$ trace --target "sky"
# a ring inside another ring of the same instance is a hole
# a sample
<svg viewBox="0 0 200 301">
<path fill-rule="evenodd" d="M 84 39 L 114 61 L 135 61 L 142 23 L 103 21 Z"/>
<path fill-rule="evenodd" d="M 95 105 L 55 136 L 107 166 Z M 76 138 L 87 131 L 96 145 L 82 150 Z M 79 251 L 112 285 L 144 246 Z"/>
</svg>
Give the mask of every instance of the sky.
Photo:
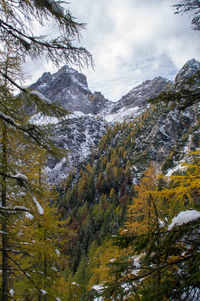
<svg viewBox="0 0 200 301">
<path fill-rule="evenodd" d="M 177 0 L 89 0 L 72 0 L 68 6 L 73 16 L 80 22 L 87 23 L 86 28 L 82 33 L 81 46 L 85 47 L 92 54 L 94 62 L 94 70 L 91 68 L 84 68 L 80 71 L 87 76 L 89 88 L 92 92 L 99 91 L 108 99 L 112 101 L 117 101 L 124 95 L 133 88 L 144 81 L 158 76 L 162 76 L 167 78 L 173 80 L 178 71 L 187 61 L 193 58 L 200 59 L 200 31 L 195 31 L 191 29 L 191 15 L 187 14 L 181 15 L 174 14 L 175 9 L 171 6 L 179 1 Z M 44 61 L 39 61 L 32 64 L 28 64 L 24 67 L 28 74 L 34 74 L 28 81 L 33 82 L 41 76 L 43 72 L 56 72 L 55 67 Z"/>
</svg>

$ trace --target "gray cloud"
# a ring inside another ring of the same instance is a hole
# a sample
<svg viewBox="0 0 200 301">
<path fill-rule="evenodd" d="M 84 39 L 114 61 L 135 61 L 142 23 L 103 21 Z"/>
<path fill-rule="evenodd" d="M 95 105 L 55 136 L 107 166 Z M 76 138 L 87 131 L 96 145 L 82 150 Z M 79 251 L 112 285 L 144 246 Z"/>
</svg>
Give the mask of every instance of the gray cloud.
<svg viewBox="0 0 200 301">
<path fill-rule="evenodd" d="M 91 0 L 73 0 L 69 7 L 72 12 L 79 22 L 83 22 L 88 23 L 86 29 L 82 34 L 81 45 L 85 46 L 93 55 L 95 66 L 95 72 L 91 69 L 85 69 L 81 71 L 87 75 L 91 90 L 98 90 L 105 94 L 105 96 L 111 100 L 117 100 L 131 89 L 137 84 L 143 81 L 160 75 L 172 79 L 185 62 L 194 57 L 199 59 L 200 39 L 200 32 L 191 30 L 189 15 L 174 15 L 174 9 L 172 5 L 176 1 L 166 0 L 103 0 L 99 1 Z M 35 64 L 36 68 L 35 76 L 49 69 L 55 71 L 51 65 L 43 63 L 42 67 Z"/>
</svg>

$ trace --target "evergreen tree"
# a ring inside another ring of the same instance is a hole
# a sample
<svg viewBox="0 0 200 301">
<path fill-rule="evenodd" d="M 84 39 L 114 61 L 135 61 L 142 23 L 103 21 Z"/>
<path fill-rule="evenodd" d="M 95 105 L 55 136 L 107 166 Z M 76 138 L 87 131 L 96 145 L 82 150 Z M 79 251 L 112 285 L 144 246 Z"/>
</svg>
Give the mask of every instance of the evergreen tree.
<svg viewBox="0 0 200 301">
<path fill-rule="evenodd" d="M 1 243 L 2 259 L 2 282 L 1 301 L 7 301 L 9 297 L 9 287 L 8 280 L 12 270 L 11 261 L 16 265 L 12 257 L 13 249 L 10 244 L 9 236 L 12 236 L 11 218 L 14 225 L 18 219 L 17 212 L 22 212 L 32 210 L 33 203 L 38 206 L 36 198 L 40 192 L 38 186 L 30 176 L 30 164 L 33 164 L 35 157 L 33 154 L 36 150 L 40 153 L 42 147 L 52 154 L 62 155 L 53 144 L 47 133 L 47 129 L 41 129 L 30 122 L 25 110 L 26 107 L 34 106 L 37 112 L 48 115 L 53 115 L 59 117 L 65 116 L 67 112 L 53 105 L 37 91 L 31 91 L 22 87 L 20 81 L 22 78 L 19 69 L 21 64 L 27 57 L 36 58 L 43 55 L 57 65 L 64 62 L 69 64 L 73 63 L 80 65 L 91 62 L 91 57 L 88 51 L 81 47 L 75 47 L 71 44 L 74 39 L 79 37 L 79 32 L 85 25 L 75 22 L 70 12 L 62 7 L 59 1 L 46 1 L 0 1 L 0 39 L 1 43 L 0 62 L 1 69 L 0 72 L 0 132 L 1 143 L 0 147 L 1 163 L 0 178 L 1 176 L 1 212 L 2 226 L 1 231 L 2 239 Z M 53 19 L 57 25 L 59 30 L 59 35 L 53 39 L 46 37 L 37 35 L 34 24 L 38 21 L 42 27 L 47 19 Z M 14 95 L 14 89 L 20 89 L 20 94 Z"/>
<path fill-rule="evenodd" d="M 2 259 L 2 300 L 8 300 L 8 286 L 9 288 L 8 280 L 10 272 L 8 253 L 11 250 L 9 246 L 9 224 L 12 218 L 12 214 L 15 213 L 19 208 L 22 212 L 24 210 L 17 207 L 17 202 L 19 199 L 18 195 L 23 190 L 22 186 L 26 183 L 27 177 L 19 173 L 20 172 L 19 161 L 20 159 L 18 151 L 21 145 L 16 150 L 16 146 L 19 142 L 20 133 L 16 134 L 15 128 L 13 128 L 4 118 L 0 120 L 0 160 L 1 168 L 0 172 L 1 178 L 1 222 L 2 239 L 1 243 Z M 11 94 L 9 90 L 9 82 L 6 77 L 0 80 L 0 90 L 1 100 L 0 105 L 3 112 L 1 113 L 4 117 L 7 112 L 8 106 L 13 115 L 18 109 L 14 107 Z M 8 49 L 7 53 L 1 53 L 4 59 L 4 63 L 1 63 L 1 67 L 5 74 L 16 78 L 22 73 L 17 58 L 10 55 L 11 51 Z M 19 184 L 19 190 L 17 194 L 16 187 Z M 15 205 L 12 200 L 16 198 Z"/>
<path fill-rule="evenodd" d="M 28 56 L 36 58 L 46 53 L 48 59 L 57 65 L 64 62 L 67 63 L 73 63 L 81 65 L 83 63 L 88 63 L 91 57 L 87 50 L 81 47 L 76 47 L 72 44 L 74 40 L 79 38 L 80 30 L 86 25 L 76 22 L 70 11 L 66 9 L 65 2 L 64 0 L 61 5 L 60 1 L 50 1 L 46 0 L 42 1 L 35 0 L 27 1 L 19 1 L 21 0 L 13 1 L 0 1 L 0 41 L 3 48 L 9 46 L 22 61 Z M 47 36 L 39 36 L 36 31 L 35 24 L 39 24 L 43 27 L 46 23 L 46 20 L 52 20 L 58 28 L 58 36 L 51 38 Z M 2 70 L 1 71 L 2 76 L 7 76 Z"/>
<path fill-rule="evenodd" d="M 60 289 L 58 285 L 62 277 L 66 263 L 66 259 L 64 255 L 64 248 L 66 244 L 67 231 L 66 222 L 61 221 L 56 208 L 49 201 L 56 196 L 50 195 L 49 188 L 44 184 L 42 176 L 42 162 L 45 162 L 43 154 L 36 152 L 35 157 L 32 149 L 31 157 L 27 162 L 27 176 L 37 188 L 30 198 L 26 193 L 19 199 L 20 205 L 25 204 L 32 213 L 27 213 L 24 217 L 22 214 L 18 215 L 15 213 L 12 217 L 12 222 L 7 223 L 7 228 L 9 235 L 7 254 L 9 265 L 7 270 L 13 272 L 9 274 L 9 286 L 13 291 L 15 296 L 19 296 L 32 300 L 54 300 L 57 296 L 61 297 Z M 17 207 L 23 210 L 24 207 Z M 27 206 L 28 201 L 31 203 Z"/>
<path fill-rule="evenodd" d="M 147 170 L 141 180 L 140 185 L 134 187 L 137 194 L 137 197 L 133 199 L 133 204 L 129 206 L 128 215 L 126 226 L 129 231 L 139 234 L 145 233 L 154 226 L 159 223 L 158 211 L 159 213 L 158 205 L 155 200 L 153 191 L 157 189 L 156 185 L 157 175 L 152 163 Z"/>
<path fill-rule="evenodd" d="M 108 265 L 109 273 L 118 275 L 117 279 L 105 283 L 102 295 L 105 300 L 123 300 L 123 298 L 130 298 L 130 300 L 198 300 L 199 296 L 199 254 L 198 250 L 199 246 L 199 213 L 196 218 L 186 221 L 181 220 L 180 224 L 176 226 L 175 221 L 171 219 L 186 209 L 199 208 L 199 194 L 200 190 L 199 179 L 199 152 L 192 154 L 193 160 L 190 159 L 190 163 L 185 163 L 186 169 L 182 175 L 175 175 L 170 177 L 165 183 L 165 187 L 153 184 L 149 179 L 153 178 L 151 169 L 146 172 L 137 189 L 137 198 L 134 198 L 134 204 L 129 207 L 127 226 L 114 240 L 114 244 L 126 250 L 125 256 L 121 256 L 116 260 Z M 193 214 L 190 209 L 187 214 Z M 137 200 L 144 200 L 138 203 Z M 125 286 L 126 291 L 122 290 Z"/>
<path fill-rule="evenodd" d="M 190 13 L 190 11 L 193 15 L 192 23 L 193 29 L 198 30 L 200 30 L 200 2 L 197 0 L 182 0 L 177 4 L 174 5 L 174 6 L 176 9 L 176 13 Z"/>
<path fill-rule="evenodd" d="M 20 228 L 20 237 L 16 232 L 15 236 L 18 238 L 19 253 L 20 254 L 11 259 L 20 267 L 17 272 L 12 275 L 13 288 L 16 296 L 20 296 L 32 300 L 55 300 L 58 296 L 61 300 L 65 300 L 62 294 L 62 288 L 59 284 L 64 274 L 64 270 L 67 263 L 67 259 L 64 251 L 68 236 L 67 233 L 66 221 L 64 222 L 61 221 L 56 208 L 51 205 L 46 197 L 41 198 L 39 204 L 41 207 L 39 212 L 34 211 L 34 215 L 31 219 L 28 217 L 22 220 L 20 218 L 13 232 Z"/>
</svg>

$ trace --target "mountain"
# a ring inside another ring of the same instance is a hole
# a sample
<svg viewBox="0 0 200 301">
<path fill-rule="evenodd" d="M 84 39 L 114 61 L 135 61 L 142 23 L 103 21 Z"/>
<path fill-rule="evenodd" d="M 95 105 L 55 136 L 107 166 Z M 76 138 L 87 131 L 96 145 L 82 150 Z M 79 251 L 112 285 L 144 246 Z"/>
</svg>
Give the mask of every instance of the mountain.
<svg viewBox="0 0 200 301">
<path fill-rule="evenodd" d="M 191 59 L 185 64 L 176 76 L 175 79 L 175 84 L 179 87 L 188 79 L 192 77 L 198 72 L 198 76 L 199 75 L 200 68 L 200 62 L 194 59 Z M 200 78 L 199 76 L 196 79 L 196 83 L 200 84 Z"/>
<path fill-rule="evenodd" d="M 149 111 L 150 116 L 147 123 L 144 124 L 142 133 L 136 138 L 134 148 L 131 149 L 136 158 L 140 158 L 140 154 L 146 152 L 147 161 L 153 160 L 161 167 L 172 149 L 184 135 L 188 133 L 190 127 L 194 125 L 197 118 L 197 109 L 195 106 L 189 107 L 182 111 L 175 107 L 173 110 L 167 108 L 162 104 L 156 109 L 152 107 L 148 100 L 158 96 L 161 92 L 172 91 L 179 91 L 186 81 L 200 71 L 200 63 L 193 59 L 186 63 L 177 75 L 174 83 L 162 77 L 157 77 L 152 80 L 148 80 L 133 89 L 115 103 L 106 100 L 100 92 L 93 93 L 89 90 L 86 77 L 77 71 L 67 66 L 62 67 L 56 74 L 44 73 L 40 79 L 30 87 L 31 89 L 38 90 L 47 98 L 73 113 L 61 121 L 54 117 L 42 116 L 38 114 L 32 117 L 33 122 L 43 125 L 47 124 L 51 125 L 52 133 L 52 137 L 56 144 L 62 148 L 69 150 L 68 161 L 65 158 L 60 161 L 55 159 L 51 159 L 48 164 L 47 171 L 49 182 L 58 185 L 61 181 L 65 179 L 71 169 L 78 167 L 83 160 L 88 160 L 90 156 L 91 150 L 97 147 L 101 137 L 106 133 L 106 127 L 113 126 L 116 122 L 133 121 Z M 144 170 L 146 164 L 141 168 L 142 165 L 140 159 L 135 163 L 140 174 Z M 199 86 L 199 76 L 192 83 L 192 87 Z"/>
<path fill-rule="evenodd" d="M 100 116 L 102 116 L 109 122 L 113 123 L 118 121 L 123 122 L 124 120 L 131 119 L 139 115 L 146 110 L 148 105 L 147 100 L 154 97 L 158 96 L 163 90 L 165 90 L 170 83 L 170 81 L 161 77 L 157 77 L 152 80 L 148 80 L 139 85 L 131 90 L 117 102 L 111 104 L 113 105 L 108 104 L 106 108 L 100 112 Z"/>
<path fill-rule="evenodd" d="M 171 82 L 163 77 L 156 77 L 155 79 L 146 81 L 140 85 L 134 88 L 130 91 L 117 102 L 112 102 L 104 98 L 101 92 L 95 92 L 93 93 L 89 90 L 86 76 L 72 68 L 65 65 L 57 72 L 53 74 L 46 72 L 33 84 L 29 88 L 40 92 L 53 103 L 57 104 L 63 108 L 75 113 L 75 115 L 80 115 L 79 111 L 84 114 L 91 114 L 95 116 L 99 116 L 109 121 L 116 121 L 121 120 L 128 116 L 132 116 L 132 108 L 133 110 L 133 115 L 136 110 L 143 110 L 146 105 L 146 100 L 156 96 Z"/>
<path fill-rule="evenodd" d="M 123 225 L 126 218 L 127 208 L 135 196 L 136 192 L 135 185 L 139 185 L 142 177 L 147 169 L 152 163 L 157 172 L 169 176 L 176 172 L 181 172 L 184 168 L 181 163 L 190 159 L 188 153 L 196 151 L 199 147 L 200 141 L 200 108 L 198 103 L 187 103 L 183 98 L 177 99 L 183 87 L 187 87 L 187 96 L 194 93 L 194 89 L 200 95 L 199 75 L 200 65 L 197 61 L 191 60 L 179 72 L 174 83 L 161 78 L 157 78 L 151 81 L 147 81 L 129 92 L 127 97 L 123 97 L 119 102 L 108 106 L 105 111 L 99 112 L 107 122 L 110 118 L 106 132 L 102 137 L 90 156 L 88 156 L 82 164 L 77 166 L 76 170 L 70 172 L 60 189 L 59 204 L 62 214 L 70 220 L 70 229 L 75 230 L 76 234 L 69 249 L 70 265 L 71 271 L 75 274 L 73 279 L 77 281 L 84 258 L 85 261 L 85 275 L 91 260 L 90 254 L 94 254 L 94 244 L 96 248 L 97 267 L 98 265 L 98 252 L 102 252 L 102 248 Z M 188 106 L 180 107 L 182 100 Z M 188 87 L 188 84 L 192 78 L 192 83 Z M 81 284 L 80 278 L 76 283 Z M 116 111 L 111 113 L 115 106 Z M 194 71 L 188 73 L 189 69 Z M 88 262 L 85 257 L 89 258 Z"/>
<path fill-rule="evenodd" d="M 135 106 L 143 107 L 147 104 L 146 103 L 147 100 L 156 96 L 162 91 L 163 91 L 170 82 L 169 80 L 161 77 L 157 77 L 152 80 L 148 80 L 139 85 L 131 90 L 117 102 L 112 112 L 114 112 L 123 107 L 128 107 L 126 108 L 133 107 L 137 107 Z"/>
<path fill-rule="evenodd" d="M 125 249 L 121 263 L 115 266 L 115 259 L 120 257 L 120 251 L 118 247 L 113 246 L 113 237 L 121 233 L 127 218 L 127 208 L 132 203 L 137 205 L 133 218 L 136 228 L 140 222 L 138 216 L 143 220 L 145 215 L 143 209 L 149 212 L 149 218 L 154 219 L 154 215 L 150 216 L 150 205 L 158 206 L 154 202 L 154 197 L 147 198 L 152 189 L 152 185 L 148 186 L 154 174 L 149 172 L 154 167 L 156 174 L 163 174 L 157 181 L 155 192 L 163 193 L 162 188 L 176 188 L 185 169 L 183 162 L 192 165 L 182 185 L 178 191 L 178 201 L 186 188 L 187 194 L 183 204 L 194 209 L 188 201 L 192 193 L 192 198 L 199 208 L 199 179 L 195 172 L 197 166 L 191 164 L 191 151 L 197 159 L 200 142 L 200 63 L 193 59 L 184 65 L 177 75 L 174 82 L 158 77 L 152 80 L 148 80 L 131 90 L 116 103 L 109 102 L 99 93 L 92 94 L 88 89 L 86 78 L 74 70 L 65 66 L 54 75 L 48 73 L 43 75 L 32 88 L 37 89 L 52 101 L 56 101 L 57 95 L 63 95 L 63 99 L 57 100 L 61 105 L 69 110 L 71 105 L 72 114 L 61 120 L 51 116 L 43 116 L 39 114 L 32 116 L 32 122 L 42 126 L 48 126 L 53 139 L 57 146 L 70 151 L 68 155 L 68 162 L 65 158 L 61 160 L 50 158 L 46 170 L 49 182 L 56 185 L 59 196 L 56 202 L 63 219 L 68 221 L 67 233 L 71 235 L 65 251 L 69 259 L 69 269 L 65 271 L 65 276 L 69 290 L 66 299 L 71 301 L 82 300 L 105 300 L 101 295 L 102 286 L 115 296 L 108 300 L 115 300 L 119 293 L 129 298 L 128 292 L 133 293 L 132 285 L 136 285 L 134 280 L 130 285 L 129 277 L 122 281 L 116 289 L 116 282 L 118 278 L 127 275 L 122 272 L 124 268 L 131 266 L 130 277 L 135 276 L 134 264 L 136 269 L 140 267 L 138 263 L 144 255 L 145 245 L 148 253 L 155 248 L 158 252 L 158 256 L 152 255 L 152 261 L 148 264 L 150 256 L 143 263 L 148 275 L 152 268 L 157 267 L 154 262 L 169 256 L 169 252 L 162 257 L 160 253 L 167 246 L 161 247 L 153 242 L 161 233 L 163 241 L 166 234 L 170 236 L 166 243 L 168 247 L 173 238 L 168 227 L 170 220 L 179 210 L 174 199 L 170 204 L 168 195 L 158 194 L 158 204 L 164 199 L 164 206 L 156 213 L 157 227 L 159 222 L 159 231 L 155 228 L 150 229 L 149 238 L 144 235 L 140 235 L 140 243 L 132 242 L 131 248 Z M 182 259 L 183 254 L 180 245 L 185 237 L 182 233 L 178 244 L 169 250 L 173 260 L 178 258 L 176 252 L 178 250 Z M 130 257 L 126 256 L 133 247 L 142 249 L 141 253 L 136 252 L 139 256 Z M 59 77 L 63 84 L 56 86 L 57 92 L 52 88 L 55 79 L 55 86 Z M 166 276 L 167 289 L 169 285 L 169 279 L 177 268 L 177 263 L 172 273 Z M 177 175 L 176 181 L 172 184 L 167 176 Z M 196 239 L 197 232 L 189 232 L 187 237 Z M 141 185 L 144 175 L 147 186 L 145 191 Z M 187 193 L 188 183 L 192 184 L 191 194 Z M 114 277 L 108 273 L 108 264 L 113 272 Z M 127 241 L 122 239 L 119 245 L 126 245 Z M 186 276 L 193 274 L 186 268 Z M 143 208 L 148 200 L 149 208 Z M 198 192 L 193 191 L 194 187 L 198 187 Z M 181 269 L 185 271 L 185 262 Z M 140 195 L 135 202 L 140 188 Z M 197 259 L 197 267 L 199 272 L 199 263 Z M 68 87 L 65 91 L 65 80 Z M 150 288 L 153 282 L 150 277 Z M 186 247 L 186 253 L 191 249 Z M 75 76 L 77 80 L 71 79 Z M 137 282 L 136 287 L 141 283 Z"/>
<path fill-rule="evenodd" d="M 55 103 L 71 112 L 79 111 L 85 114 L 89 114 L 90 113 L 96 115 L 103 108 L 111 102 L 107 101 L 100 92 L 95 92 L 93 93 L 89 90 L 87 81 L 86 76 L 72 68 L 65 65 L 57 72 L 53 74 L 46 72 L 38 79 L 36 83 L 32 84 L 30 87 L 31 89 L 39 91 L 53 103 Z"/>
<path fill-rule="evenodd" d="M 49 182 L 55 185 L 59 185 L 61 181 L 65 179 L 69 173 L 74 168 L 79 166 L 81 162 L 87 159 L 91 155 L 91 150 L 97 146 L 101 138 L 106 132 L 107 123 L 102 119 L 97 119 L 92 116 L 81 116 L 83 117 L 78 117 L 62 122 L 52 125 L 51 130 L 52 139 L 57 146 L 61 148 L 69 151 L 67 158 L 63 158 L 62 160 L 58 160 L 54 158 L 50 158 L 46 171 Z"/>
</svg>

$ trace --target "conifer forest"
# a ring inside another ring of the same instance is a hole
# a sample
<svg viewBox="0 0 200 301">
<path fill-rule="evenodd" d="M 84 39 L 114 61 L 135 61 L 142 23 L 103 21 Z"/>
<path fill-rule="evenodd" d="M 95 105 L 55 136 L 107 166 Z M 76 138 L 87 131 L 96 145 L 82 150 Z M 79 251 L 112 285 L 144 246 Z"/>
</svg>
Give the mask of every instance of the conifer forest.
<svg viewBox="0 0 200 301">
<path fill-rule="evenodd" d="M 95 62 L 89 50 L 79 45 L 82 31 L 87 32 L 87 25 L 78 21 L 72 14 L 66 1 L 48 0 L 0 0 L 0 301 L 196 301 L 200 300 L 200 61 L 191 58 L 178 72 L 174 81 L 159 76 L 138 85 L 116 102 L 109 101 L 99 92 L 90 92 L 86 76 L 78 71 L 84 67 L 95 68 Z M 191 26 L 199 35 L 200 29 L 200 0 L 179 0 L 170 2 L 176 15 L 192 14 Z M 24 63 L 41 59 L 57 67 L 56 73 L 45 72 L 35 83 L 27 86 L 25 80 Z M 39 34 L 38 27 L 43 28 L 47 20 L 56 26 L 56 36 Z"/>
</svg>

